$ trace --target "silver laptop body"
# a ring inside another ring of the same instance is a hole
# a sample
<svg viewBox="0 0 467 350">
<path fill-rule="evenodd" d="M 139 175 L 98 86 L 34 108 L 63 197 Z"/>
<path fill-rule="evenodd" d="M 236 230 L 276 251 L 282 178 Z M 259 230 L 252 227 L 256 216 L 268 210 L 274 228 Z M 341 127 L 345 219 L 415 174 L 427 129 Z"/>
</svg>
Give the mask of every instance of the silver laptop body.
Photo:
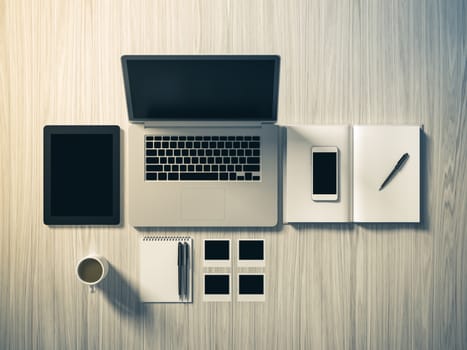
<svg viewBox="0 0 467 350">
<path fill-rule="evenodd" d="M 122 56 L 122 64 L 129 118 L 132 123 L 129 129 L 129 179 L 130 225 L 137 227 L 209 227 L 276 226 L 278 219 L 278 164 L 279 130 L 276 125 L 279 76 L 279 57 L 262 55 L 252 56 L 135 56 Z"/>
</svg>

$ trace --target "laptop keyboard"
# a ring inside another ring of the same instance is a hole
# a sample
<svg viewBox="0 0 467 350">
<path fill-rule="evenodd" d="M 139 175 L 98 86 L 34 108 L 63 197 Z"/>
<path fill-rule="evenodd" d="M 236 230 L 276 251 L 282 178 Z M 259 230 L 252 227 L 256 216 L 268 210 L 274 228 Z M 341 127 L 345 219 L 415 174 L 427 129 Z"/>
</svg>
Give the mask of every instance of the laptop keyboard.
<svg viewBox="0 0 467 350">
<path fill-rule="evenodd" d="M 171 136 L 145 135 L 145 180 L 151 181 L 261 181 L 261 140 L 259 136 Z"/>
</svg>

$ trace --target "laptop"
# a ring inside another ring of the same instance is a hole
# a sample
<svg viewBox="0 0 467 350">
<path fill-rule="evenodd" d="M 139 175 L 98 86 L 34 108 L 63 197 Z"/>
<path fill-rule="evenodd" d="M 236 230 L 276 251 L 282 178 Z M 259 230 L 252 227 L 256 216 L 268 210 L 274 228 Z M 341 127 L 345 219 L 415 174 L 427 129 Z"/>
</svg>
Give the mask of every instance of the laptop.
<svg viewBox="0 0 467 350">
<path fill-rule="evenodd" d="M 129 119 L 132 124 L 129 129 L 129 180 L 130 224 L 135 227 L 234 227 L 275 226 L 278 221 L 278 163 L 279 129 L 276 125 L 277 115 L 280 57 L 273 55 L 170 56 L 164 55 L 126 55 L 121 57 Z"/>
</svg>

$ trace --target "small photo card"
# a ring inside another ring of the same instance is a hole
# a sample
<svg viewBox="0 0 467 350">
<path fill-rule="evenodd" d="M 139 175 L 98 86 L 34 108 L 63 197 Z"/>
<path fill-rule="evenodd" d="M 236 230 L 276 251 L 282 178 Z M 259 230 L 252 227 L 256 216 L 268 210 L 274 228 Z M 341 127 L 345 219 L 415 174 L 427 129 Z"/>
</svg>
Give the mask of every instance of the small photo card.
<svg viewBox="0 0 467 350">
<path fill-rule="evenodd" d="M 240 267 L 265 267 L 265 258 L 264 239 L 238 239 L 237 266 Z"/>
<path fill-rule="evenodd" d="M 209 302 L 230 302 L 232 299 L 232 292 L 231 273 L 204 273 L 204 289 L 203 300 Z"/>
<path fill-rule="evenodd" d="M 231 239 L 204 239 L 203 244 L 204 266 L 209 267 L 231 267 Z"/>
<path fill-rule="evenodd" d="M 261 273 L 238 273 L 238 288 L 237 301 L 242 302 L 265 302 L 265 274 Z"/>
</svg>

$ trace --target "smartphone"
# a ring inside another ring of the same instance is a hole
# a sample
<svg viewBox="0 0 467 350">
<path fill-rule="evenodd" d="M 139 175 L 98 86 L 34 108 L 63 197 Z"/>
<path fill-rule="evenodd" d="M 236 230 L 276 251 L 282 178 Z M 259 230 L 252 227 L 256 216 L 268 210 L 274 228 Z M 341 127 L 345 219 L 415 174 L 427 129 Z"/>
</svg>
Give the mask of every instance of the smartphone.
<svg viewBox="0 0 467 350">
<path fill-rule="evenodd" d="M 338 201 L 338 176 L 339 172 L 338 149 L 337 147 L 312 147 L 312 199 L 315 201 Z"/>
</svg>

